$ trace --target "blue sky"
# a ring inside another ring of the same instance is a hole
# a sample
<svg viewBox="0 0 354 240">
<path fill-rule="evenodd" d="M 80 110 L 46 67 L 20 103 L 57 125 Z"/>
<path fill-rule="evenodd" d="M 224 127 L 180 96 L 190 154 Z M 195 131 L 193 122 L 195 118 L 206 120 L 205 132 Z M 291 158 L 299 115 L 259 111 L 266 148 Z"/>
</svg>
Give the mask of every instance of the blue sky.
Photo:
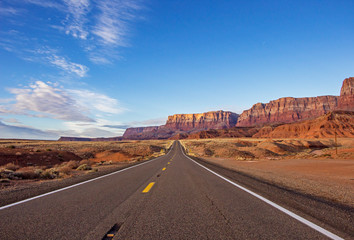
<svg viewBox="0 0 354 240">
<path fill-rule="evenodd" d="M 325 95 L 339 95 L 342 80 L 354 74 L 354 23 L 353 18 L 354 2 L 350 0 L 292 1 L 288 0 L 276 1 L 267 0 L 241 1 L 201 1 L 77 0 L 50 1 L 38 0 L 2 0 L 0 6 L 0 138 L 13 138 L 56 139 L 62 135 L 90 137 L 121 136 L 127 126 L 161 125 L 168 116 L 177 113 L 195 113 L 222 109 L 240 113 L 254 104 L 288 96 L 297 97 Z"/>
</svg>

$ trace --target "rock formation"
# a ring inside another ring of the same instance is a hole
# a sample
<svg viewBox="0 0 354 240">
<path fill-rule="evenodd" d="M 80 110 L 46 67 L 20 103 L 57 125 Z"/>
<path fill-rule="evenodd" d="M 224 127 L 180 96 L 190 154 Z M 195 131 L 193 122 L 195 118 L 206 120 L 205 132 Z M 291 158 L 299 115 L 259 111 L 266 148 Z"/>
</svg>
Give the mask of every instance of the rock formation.
<svg viewBox="0 0 354 240">
<path fill-rule="evenodd" d="M 232 127 L 237 123 L 238 114 L 226 111 L 212 111 L 214 112 L 209 112 L 197 114 L 176 114 L 168 117 L 165 125 L 159 126 L 128 128 L 125 132 L 123 136 L 124 139 L 165 139 L 169 138 L 174 135 L 179 134 L 183 134 L 187 132 L 197 131 L 211 129 L 223 129 Z"/>
<path fill-rule="evenodd" d="M 354 78 L 346 78 L 343 83 L 340 96 L 325 96 L 301 98 L 297 98 L 287 97 L 278 99 L 265 104 L 263 103 L 258 103 L 252 106 L 252 108 L 243 112 L 239 117 L 236 126 L 247 126 L 260 125 L 274 123 L 289 123 L 318 117 L 335 110 L 345 110 L 354 111 Z"/>
<path fill-rule="evenodd" d="M 175 140 L 180 139 L 196 139 L 217 138 L 236 138 L 251 137 L 259 131 L 259 128 L 253 127 L 232 127 L 234 128 L 224 129 L 216 129 L 204 130 L 191 133 L 177 134 L 170 138 L 171 139 Z"/>
<path fill-rule="evenodd" d="M 283 129 L 278 125 L 313 119 L 325 115 L 335 110 L 354 111 L 354 78 L 351 77 L 344 80 L 341 90 L 340 96 L 326 96 L 299 98 L 288 97 L 282 98 L 266 103 L 258 103 L 254 105 L 250 109 L 246 110 L 240 115 L 232 112 L 224 111 L 215 111 L 197 114 L 176 114 L 168 117 L 165 125 L 159 126 L 128 128 L 122 137 L 112 138 L 80 138 L 62 137 L 58 140 L 65 141 L 115 141 L 123 139 L 141 140 L 148 139 L 167 139 L 200 138 L 223 137 L 250 137 L 253 135 L 257 137 L 268 136 L 275 136 L 275 130 Z M 327 136 L 323 133 L 319 134 L 315 133 L 319 136 Z M 293 128 L 298 125 L 290 125 Z M 288 124 L 282 127 L 287 128 Z M 303 134 L 298 135 L 303 137 Z M 279 136 L 286 136 L 281 134 Z M 248 128 L 254 126 L 254 128 Z"/>
<path fill-rule="evenodd" d="M 210 112 L 196 114 L 176 114 L 168 117 L 165 127 L 170 129 L 177 130 L 185 131 L 207 129 L 221 129 L 233 127 L 236 123 L 239 115 L 235 113 L 226 111 L 214 111 Z"/>
<path fill-rule="evenodd" d="M 167 128 L 163 125 L 161 126 L 154 126 L 144 127 L 128 128 L 123 135 L 123 139 L 137 140 L 156 139 L 167 139 L 173 135 L 174 135 L 176 131 Z"/>
<path fill-rule="evenodd" d="M 288 123 L 300 120 L 304 120 L 320 116 L 329 112 L 335 110 L 338 104 L 338 96 L 319 96 L 321 97 L 297 98 L 287 97 L 278 99 L 265 104 L 263 103 L 258 103 L 252 106 L 252 108 L 243 112 L 238 119 L 237 126 L 246 126 L 261 125 L 267 123 Z"/>
<path fill-rule="evenodd" d="M 322 116 L 315 119 L 307 120 L 288 124 L 284 124 L 276 127 L 265 126 L 257 133 L 252 137 L 271 138 L 329 138 L 327 137 L 333 138 L 336 133 L 338 137 L 354 137 L 354 112 L 350 111 L 335 111 Z"/>
<path fill-rule="evenodd" d="M 354 111 L 354 77 L 351 77 L 344 80 L 341 90 L 341 92 L 338 103 L 338 109 L 341 110 L 345 110 Z"/>
</svg>

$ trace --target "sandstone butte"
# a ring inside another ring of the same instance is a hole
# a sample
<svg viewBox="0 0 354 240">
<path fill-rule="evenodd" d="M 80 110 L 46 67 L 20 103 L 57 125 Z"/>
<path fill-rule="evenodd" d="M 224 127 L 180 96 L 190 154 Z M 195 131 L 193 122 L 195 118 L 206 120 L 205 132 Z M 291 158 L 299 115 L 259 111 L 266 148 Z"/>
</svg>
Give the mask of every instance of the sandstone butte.
<svg viewBox="0 0 354 240">
<path fill-rule="evenodd" d="M 252 108 L 243 112 L 239 117 L 236 125 L 241 127 L 267 124 L 282 123 L 289 123 L 318 117 L 335 110 L 345 110 L 354 111 L 354 78 L 351 77 L 344 80 L 341 90 L 340 96 L 322 96 L 316 97 L 296 98 L 288 97 L 282 98 L 266 103 L 258 103 L 252 106 Z"/>
</svg>

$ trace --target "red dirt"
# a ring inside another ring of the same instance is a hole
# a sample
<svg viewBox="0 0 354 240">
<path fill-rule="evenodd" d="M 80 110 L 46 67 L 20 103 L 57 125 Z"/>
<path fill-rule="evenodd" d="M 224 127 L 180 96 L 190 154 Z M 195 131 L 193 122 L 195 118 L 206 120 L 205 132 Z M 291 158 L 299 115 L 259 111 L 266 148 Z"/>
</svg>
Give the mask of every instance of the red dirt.
<svg viewBox="0 0 354 240">
<path fill-rule="evenodd" d="M 78 161 L 83 159 L 73 153 L 65 151 L 55 151 L 39 150 L 35 150 L 19 148 L 0 148 L 0 166 L 9 163 L 13 163 L 22 167 L 31 166 L 50 166 L 73 160 L 77 160 Z"/>
</svg>

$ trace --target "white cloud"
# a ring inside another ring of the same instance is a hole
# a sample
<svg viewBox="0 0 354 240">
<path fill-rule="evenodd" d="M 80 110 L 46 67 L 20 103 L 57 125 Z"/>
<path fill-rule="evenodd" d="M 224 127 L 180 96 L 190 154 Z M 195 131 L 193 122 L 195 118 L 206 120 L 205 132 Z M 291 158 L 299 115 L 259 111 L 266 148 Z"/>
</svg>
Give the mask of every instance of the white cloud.
<svg viewBox="0 0 354 240">
<path fill-rule="evenodd" d="M 71 89 L 65 89 L 57 83 L 37 81 L 27 87 L 7 89 L 10 93 L 14 94 L 14 98 L 8 99 L 0 99 L 0 114 L 5 115 L 24 115 L 29 117 L 57 119 L 64 120 L 63 125 L 66 127 L 62 130 L 38 131 L 26 126 L 14 126 L 6 127 L 6 138 L 11 136 L 11 129 L 14 131 L 12 137 L 25 138 L 40 138 L 40 136 L 46 136 L 45 134 L 50 133 L 54 136 L 65 135 L 85 137 L 111 137 L 123 135 L 125 127 L 123 122 L 107 120 L 106 117 L 121 113 L 127 109 L 121 107 L 118 100 L 103 94 L 84 89 L 79 90 Z M 11 118 L 1 120 L 8 123 L 20 124 L 17 119 Z M 22 130 L 26 132 L 25 137 L 17 136 Z M 28 133 L 33 134 L 33 137 L 28 137 Z M 5 136 L 0 133 L 0 138 Z"/>
<path fill-rule="evenodd" d="M 41 0 L 24 0 L 20 3 L 32 4 L 43 8 L 47 8 L 56 16 L 43 23 L 39 22 L 38 26 L 48 27 L 57 30 L 59 33 L 69 35 L 81 41 L 80 43 L 81 49 L 92 63 L 102 65 L 110 64 L 120 58 L 118 48 L 129 46 L 128 36 L 131 29 L 131 23 L 137 19 L 141 19 L 138 13 L 143 7 L 142 0 L 64 0 L 60 1 L 50 0 L 45 1 Z M 0 47 L 7 50 L 18 54 L 22 59 L 29 60 L 34 60 L 37 56 L 24 56 L 23 50 L 37 46 L 54 44 L 58 41 L 48 42 L 48 39 L 31 38 L 25 32 L 23 37 L 9 36 L 9 42 L 0 38 Z M 66 58 L 61 57 L 60 59 L 51 59 L 54 64 L 60 68 L 76 74 L 81 77 L 85 75 L 89 68 L 81 64 L 71 62 Z M 21 19 L 27 17 L 19 12 L 27 12 L 23 7 L 23 5 L 16 1 L 13 5 L 0 8 L 0 14 L 19 16 L 14 20 L 14 24 L 26 24 Z M 43 21 L 41 17 L 36 20 Z M 55 46 L 59 49 L 63 46 Z"/>
<path fill-rule="evenodd" d="M 97 122 L 100 126 L 112 124 L 122 124 L 119 122 L 113 122 L 100 119 L 94 121 L 94 115 L 109 115 L 118 114 L 127 110 L 119 105 L 119 101 L 106 95 L 88 90 L 65 89 L 57 84 L 48 82 L 36 81 L 35 83 L 23 88 L 14 88 L 8 89 L 9 92 L 15 95 L 13 99 L 4 101 L 0 106 L 0 113 L 5 114 L 21 114 L 33 117 L 43 117 L 78 122 Z"/>
<path fill-rule="evenodd" d="M 97 93 L 87 90 L 68 90 L 68 91 L 81 105 L 86 106 L 90 106 L 91 110 L 96 110 L 104 113 L 113 114 L 117 114 L 121 113 L 126 110 L 126 109 L 120 106 L 118 101 L 115 99 L 107 96 L 103 94 Z"/>
<path fill-rule="evenodd" d="M 22 52 L 23 56 L 22 59 L 32 62 L 39 62 L 44 64 L 48 64 L 56 67 L 62 70 L 68 74 L 74 74 L 78 76 L 79 77 L 85 77 L 90 69 L 86 66 L 78 63 L 72 62 L 66 57 L 58 55 L 58 51 L 48 46 L 42 46 L 42 47 L 35 49 L 28 49 Z M 29 57 L 27 53 L 32 54 Z"/>
<path fill-rule="evenodd" d="M 85 29 L 85 25 L 88 21 L 85 15 L 89 12 L 90 8 L 90 2 L 87 0 L 64 0 L 65 4 L 66 4 L 68 13 L 66 19 L 67 25 L 65 29 L 66 34 L 71 34 L 73 37 L 83 39 L 87 39 L 88 33 L 87 29 L 86 31 Z"/>
<path fill-rule="evenodd" d="M 103 119 L 97 119 L 96 122 L 89 123 L 83 122 L 64 122 L 64 125 L 69 129 L 70 129 L 75 132 L 77 136 L 86 137 L 114 137 L 123 135 L 125 128 L 118 128 L 114 126 L 124 126 L 119 122 L 115 121 L 111 121 Z"/>
<path fill-rule="evenodd" d="M 98 65 L 100 65 L 111 64 L 112 62 L 106 58 L 102 56 L 99 56 L 96 54 L 97 55 L 93 55 L 89 57 L 90 61 Z"/>
<path fill-rule="evenodd" d="M 88 117 L 86 112 L 84 108 L 77 103 L 66 91 L 47 84 L 41 81 L 37 81 L 29 87 L 21 89 L 19 88 L 15 88 L 9 89 L 9 92 L 15 95 L 16 103 L 11 106 L 11 110 L 15 113 L 20 114 L 25 114 L 33 116 L 41 117 L 45 117 L 57 119 L 77 121 L 83 121 L 87 122 L 94 121 L 92 118 Z"/>
<path fill-rule="evenodd" d="M 47 57 L 50 63 L 70 73 L 75 73 L 77 76 L 82 77 L 86 76 L 87 72 L 88 72 L 89 68 L 81 64 L 76 63 L 68 61 L 66 58 L 54 54 L 52 55 Z"/>
<path fill-rule="evenodd" d="M 48 8 L 54 8 L 59 10 L 63 10 L 63 6 L 59 3 L 57 1 L 45 0 L 46 1 L 40 0 L 21 0 L 24 1 L 26 3 L 33 4 L 41 7 Z"/>
<path fill-rule="evenodd" d="M 135 121 L 128 124 L 135 127 L 136 126 L 157 126 L 164 125 L 166 122 L 166 118 L 158 118 L 156 119 L 151 119 L 143 121 Z"/>
<path fill-rule="evenodd" d="M 128 1 L 114 0 L 107 0 L 98 2 L 98 7 L 101 12 L 97 19 L 97 24 L 93 29 L 92 33 L 100 38 L 102 43 L 110 45 L 126 46 L 125 37 L 127 35 L 129 26 L 129 22 L 135 18 L 135 12 L 142 7 L 136 1 L 126 0 Z"/>
<path fill-rule="evenodd" d="M 0 16 L 4 16 L 15 15 L 19 14 L 20 11 L 17 9 L 10 7 L 4 7 L 0 6 Z"/>
</svg>

